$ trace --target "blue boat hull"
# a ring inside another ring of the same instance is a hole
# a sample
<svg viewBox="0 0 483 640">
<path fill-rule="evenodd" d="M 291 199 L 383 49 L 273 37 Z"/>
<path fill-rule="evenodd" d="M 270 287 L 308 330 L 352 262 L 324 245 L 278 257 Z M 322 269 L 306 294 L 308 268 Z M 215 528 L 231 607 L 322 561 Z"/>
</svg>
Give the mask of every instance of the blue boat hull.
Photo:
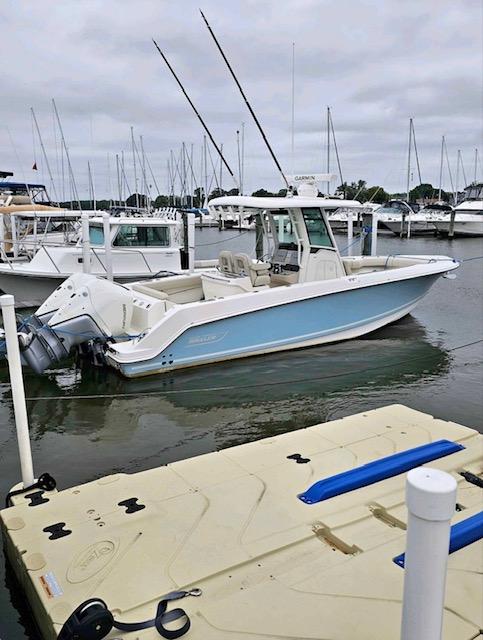
<svg viewBox="0 0 483 640">
<path fill-rule="evenodd" d="M 297 348 L 352 338 L 368 333 L 400 318 L 410 312 L 441 274 L 434 274 L 416 278 L 365 287 L 294 302 L 214 321 L 190 328 L 172 342 L 168 348 L 154 358 L 133 363 L 113 363 L 126 377 L 134 377 L 230 359 L 256 355 L 273 351 Z"/>
</svg>

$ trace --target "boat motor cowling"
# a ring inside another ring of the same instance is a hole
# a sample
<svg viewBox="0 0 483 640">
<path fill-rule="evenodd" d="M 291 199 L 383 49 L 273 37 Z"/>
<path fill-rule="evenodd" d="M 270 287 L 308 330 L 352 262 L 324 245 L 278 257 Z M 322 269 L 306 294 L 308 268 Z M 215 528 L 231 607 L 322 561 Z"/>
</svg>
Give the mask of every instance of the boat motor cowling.
<svg viewBox="0 0 483 640">
<path fill-rule="evenodd" d="M 131 323 L 133 306 L 133 295 L 131 291 L 122 286 L 98 277 L 82 274 L 82 281 L 74 275 L 68 279 L 46 300 L 36 313 L 23 326 L 22 331 L 19 336 L 23 364 L 27 364 L 37 373 L 43 373 L 49 366 L 66 358 L 75 346 L 91 341 L 106 342 L 110 339 L 127 335 Z"/>
</svg>

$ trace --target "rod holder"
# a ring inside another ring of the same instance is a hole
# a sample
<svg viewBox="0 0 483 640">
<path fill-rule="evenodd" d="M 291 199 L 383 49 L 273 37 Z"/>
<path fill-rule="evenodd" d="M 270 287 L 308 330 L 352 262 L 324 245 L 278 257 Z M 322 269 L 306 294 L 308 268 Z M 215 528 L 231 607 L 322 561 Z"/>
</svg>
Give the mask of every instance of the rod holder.
<svg viewBox="0 0 483 640">
<path fill-rule="evenodd" d="M 14 409 L 15 421 L 21 469 L 23 487 L 29 487 L 35 482 L 26 406 L 24 386 L 23 381 L 14 304 L 14 297 L 10 295 L 2 295 L 0 298 L 5 334 L 9 371 Z"/>
<path fill-rule="evenodd" d="M 427 467 L 418 467 L 408 472 L 406 482 L 406 502 L 408 510 L 408 518 L 401 634 L 401 640 L 441 640 L 445 589 L 449 547 L 451 519 L 455 511 L 457 484 L 455 479 L 448 473 Z"/>
</svg>

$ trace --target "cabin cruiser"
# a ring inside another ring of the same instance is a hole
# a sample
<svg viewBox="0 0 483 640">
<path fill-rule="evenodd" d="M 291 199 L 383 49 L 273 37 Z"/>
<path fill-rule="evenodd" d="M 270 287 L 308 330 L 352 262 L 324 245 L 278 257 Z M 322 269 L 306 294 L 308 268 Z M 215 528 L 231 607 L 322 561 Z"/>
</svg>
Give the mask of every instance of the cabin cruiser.
<svg viewBox="0 0 483 640">
<path fill-rule="evenodd" d="M 417 203 L 410 203 L 403 200 L 392 199 L 380 207 L 377 212 L 378 220 L 381 227 L 387 229 L 396 235 L 436 235 L 436 227 Z"/>
<path fill-rule="evenodd" d="M 339 201 L 306 196 L 268 197 L 225 196 L 210 201 L 210 210 L 217 214 L 259 215 L 264 238 L 264 255 L 255 261 L 244 253 L 220 252 L 217 270 L 162 277 L 121 285 L 87 274 L 76 274 L 63 283 L 22 326 L 20 338 L 23 360 L 39 373 L 64 358 L 78 345 L 97 362 L 111 366 L 127 377 L 137 377 L 211 363 L 355 338 L 389 324 L 410 313 L 437 280 L 460 265 L 450 257 L 408 255 L 341 257 L 327 219 L 327 211 L 341 205 Z M 344 207 L 358 211 L 362 205 L 354 201 L 344 201 Z"/>
<path fill-rule="evenodd" d="M 14 295 L 18 307 L 37 307 L 67 278 L 73 274 L 80 274 L 87 271 L 93 275 L 106 277 L 108 273 L 107 259 L 109 258 L 114 280 L 122 283 L 155 277 L 159 272 L 177 272 L 187 267 L 188 262 L 186 256 L 188 250 L 184 237 L 184 226 L 180 217 L 171 216 L 146 216 L 142 217 L 114 216 L 109 217 L 109 250 L 106 256 L 106 239 L 104 235 L 104 218 L 98 216 L 89 219 L 87 255 L 81 238 L 75 245 L 51 246 L 42 243 L 30 261 L 17 263 L 12 261 L 0 265 L 0 291 Z M 190 245 L 192 249 L 194 245 L 194 229 Z M 86 254 L 89 263 L 86 268 Z"/>
<path fill-rule="evenodd" d="M 467 236 L 472 237 L 479 236 L 483 236 L 483 182 L 474 182 L 466 187 L 464 200 L 454 208 L 454 236 Z M 450 215 L 442 215 L 434 218 L 434 224 L 438 232 L 442 235 L 448 235 L 450 228 Z"/>
<path fill-rule="evenodd" d="M 337 233 L 347 233 L 348 221 L 351 216 L 354 226 L 358 223 L 360 223 L 360 215 L 365 213 L 372 214 L 379 210 L 381 205 L 367 202 L 362 204 L 361 210 L 356 217 L 351 209 L 345 209 L 342 205 L 342 203 L 339 204 L 339 208 L 329 212 L 328 219 L 332 230 Z"/>
</svg>

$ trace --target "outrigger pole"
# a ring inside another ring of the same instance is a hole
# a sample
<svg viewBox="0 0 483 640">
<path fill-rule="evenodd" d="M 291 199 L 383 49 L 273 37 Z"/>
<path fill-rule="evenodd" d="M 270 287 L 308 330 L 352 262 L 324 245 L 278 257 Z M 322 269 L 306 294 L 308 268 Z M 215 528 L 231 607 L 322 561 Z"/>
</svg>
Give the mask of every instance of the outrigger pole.
<svg viewBox="0 0 483 640">
<path fill-rule="evenodd" d="M 173 76 L 178 84 L 181 90 L 203 127 L 229 173 L 238 188 L 239 185 L 235 175 L 224 157 L 222 152 L 215 141 L 211 133 L 197 109 L 187 93 L 183 85 L 170 64 L 165 55 L 161 50 L 156 41 L 153 38 L 153 43 Z"/>
<path fill-rule="evenodd" d="M 212 37 L 238 88 L 249 111 L 255 122 L 277 168 L 280 173 L 288 190 L 290 187 L 289 183 L 280 165 L 258 120 L 233 70 L 218 41 L 211 28 L 204 14 L 200 9 L 201 15 L 207 27 L 209 32 Z"/>
</svg>

